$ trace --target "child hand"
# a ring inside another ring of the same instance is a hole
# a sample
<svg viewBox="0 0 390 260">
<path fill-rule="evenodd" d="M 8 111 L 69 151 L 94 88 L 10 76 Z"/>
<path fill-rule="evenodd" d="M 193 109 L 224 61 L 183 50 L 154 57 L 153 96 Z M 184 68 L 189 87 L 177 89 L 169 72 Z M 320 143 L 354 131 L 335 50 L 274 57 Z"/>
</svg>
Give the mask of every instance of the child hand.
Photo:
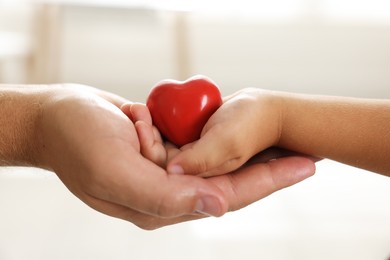
<svg viewBox="0 0 390 260">
<path fill-rule="evenodd" d="M 219 175 L 238 169 L 252 157 L 258 153 L 268 148 L 277 144 L 280 130 L 280 112 L 272 96 L 258 89 L 244 89 L 224 99 L 223 104 L 208 121 L 203 129 L 200 139 L 181 148 L 181 152 L 176 155 L 169 163 L 167 167 L 169 173 L 177 173 L 184 172 L 188 174 L 200 175 L 204 177 Z"/>
</svg>

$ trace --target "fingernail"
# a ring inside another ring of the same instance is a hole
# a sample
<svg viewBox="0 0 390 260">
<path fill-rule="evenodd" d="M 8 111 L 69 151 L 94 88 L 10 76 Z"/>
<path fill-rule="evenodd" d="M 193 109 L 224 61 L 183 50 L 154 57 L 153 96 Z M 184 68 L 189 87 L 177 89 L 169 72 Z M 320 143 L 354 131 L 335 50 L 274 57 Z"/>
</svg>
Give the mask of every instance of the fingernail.
<svg viewBox="0 0 390 260">
<path fill-rule="evenodd" d="M 212 196 L 205 196 L 203 197 L 197 201 L 196 205 L 195 212 L 205 215 L 210 216 L 214 216 L 216 217 L 221 215 L 221 209 L 220 204 L 218 199 Z"/>
<path fill-rule="evenodd" d="M 184 169 L 179 165 L 174 165 L 172 166 L 168 169 L 168 173 L 172 174 L 183 175 L 184 173 Z"/>
</svg>

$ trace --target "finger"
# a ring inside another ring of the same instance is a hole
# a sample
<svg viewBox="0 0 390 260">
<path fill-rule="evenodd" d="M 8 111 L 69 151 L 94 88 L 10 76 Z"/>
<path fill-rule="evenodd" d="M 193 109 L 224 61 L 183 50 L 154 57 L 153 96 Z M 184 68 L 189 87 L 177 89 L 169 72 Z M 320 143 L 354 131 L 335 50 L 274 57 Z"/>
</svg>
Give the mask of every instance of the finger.
<svg viewBox="0 0 390 260">
<path fill-rule="evenodd" d="M 138 103 L 131 103 L 123 105 L 123 109 L 130 113 L 131 117 L 135 123 L 137 121 L 142 121 L 146 123 L 151 126 L 152 126 L 152 119 L 150 113 L 148 109 L 144 104 Z M 157 128 L 153 126 L 153 132 L 154 140 L 158 141 L 162 143 L 162 138 Z"/>
<path fill-rule="evenodd" d="M 264 163 L 254 164 L 250 166 L 241 168 L 233 173 L 209 178 L 209 180 L 215 183 L 224 193 L 229 203 L 229 210 L 237 210 L 265 197 L 279 190 L 297 183 L 313 175 L 315 171 L 315 166 L 313 161 L 307 158 L 301 157 L 287 157 Z"/>
<path fill-rule="evenodd" d="M 143 121 L 151 125 L 152 125 L 152 118 L 150 113 L 146 105 L 139 103 L 134 103 L 130 108 L 131 114 L 135 121 Z"/>
<path fill-rule="evenodd" d="M 161 167 L 166 168 L 166 162 L 167 156 L 166 151 L 162 143 L 161 138 L 154 130 L 152 126 L 143 121 L 136 121 L 135 126 L 140 143 L 141 153 L 144 157 L 150 160 L 155 163 Z"/>
<path fill-rule="evenodd" d="M 143 104 L 137 103 L 135 103 L 130 106 L 130 110 L 133 117 L 135 121 L 142 121 L 153 127 L 152 128 L 153 130 L 154 141 L 155 140 L 161 143 L 163 142 L 162 138 L 160 133 L 156 127 L 152 125 L 152 118 L 150 113 L 147 107 Z"/>
<path fill-rule="evenodd" d="M 134 123 L 135 122 L 132 116 L 131 111 L 130 109 L 133 103 L 129 102 L 125 103 L 120 107 L 120 108 L 123 113 Z"/>
</svg>

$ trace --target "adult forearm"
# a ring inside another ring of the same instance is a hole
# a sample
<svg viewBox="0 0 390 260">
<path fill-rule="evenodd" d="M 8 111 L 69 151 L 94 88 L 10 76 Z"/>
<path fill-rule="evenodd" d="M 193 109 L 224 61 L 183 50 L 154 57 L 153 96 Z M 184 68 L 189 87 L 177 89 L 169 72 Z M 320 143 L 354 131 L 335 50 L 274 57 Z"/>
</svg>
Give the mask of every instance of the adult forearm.
<svg viewBox="0 0 390 260">
<path fill-rule="evenodd" d="M 288 94 L 281 94 L 283 107 L 282 124 L 279 145 L 285 148 L 321 157 L 333 159 L 338 161 L 384 174 L 390 175 L 390 100 L 375 100 L 350 98 Z"/>
<path fill-rule="evenodd" d="M 34 155 L 38 144 L 39 138 L 37 126 L 37 122 L 40 112 L 41 96 L 40 94 L 42 91 L 41 87 L 28 87 L 4 85 L 0 85 L 0 165 L 13 165 L 17 166 L 32 165 L 36 165 L 36 159 Z"/>
</svg>

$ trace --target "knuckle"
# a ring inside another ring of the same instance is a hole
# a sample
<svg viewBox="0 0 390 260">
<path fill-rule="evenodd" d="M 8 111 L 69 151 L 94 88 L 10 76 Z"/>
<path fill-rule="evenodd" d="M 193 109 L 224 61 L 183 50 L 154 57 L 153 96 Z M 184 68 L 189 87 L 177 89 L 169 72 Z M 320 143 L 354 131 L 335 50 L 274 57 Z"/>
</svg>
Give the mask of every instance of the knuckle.
<svg viewBox="0 0 390 260">
<path fill-rule="evenodd" d="M 196 158 L 194 161 L 195 168 L 194 169 L 194 173 L 201 173 L 205 172 L 209 170 L 209 163 L 206 158 Z"/>
<path fill-rule="evenodd" d="M 163 196 L 162 196 L 160 201 L 157 206 L 156 213 L 157 216 L 163 218 L 168 218 L 175 217 L 177 214 L 177 208 L 176 210 L 177 205 L 180 205 L 180 200 L 179 202 L 178 196 L 173 196 L 169 193 L 167 193 Z"/>
</svg>

